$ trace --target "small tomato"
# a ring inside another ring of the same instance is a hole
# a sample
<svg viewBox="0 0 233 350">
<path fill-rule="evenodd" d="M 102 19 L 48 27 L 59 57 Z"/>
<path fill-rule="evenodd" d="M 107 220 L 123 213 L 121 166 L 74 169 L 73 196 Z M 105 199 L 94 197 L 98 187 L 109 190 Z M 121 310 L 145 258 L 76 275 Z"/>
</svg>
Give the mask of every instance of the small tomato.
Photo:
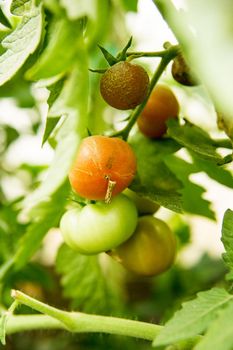
<svg viewBox="0 0 233 350">
<path fill-rule="evenodd" d="M 143 101 L 147 93 L 149 85 L 149 78 L 147 73 L 143 67 L 139 65 L 130 63 L 125 61 L 122 61 L 117 63 L 108 69 L 103 75 L 100 82 L 100 91 L 103 98 L 109 105 L 115 108 L 122 110 L 133 109 Z"/>
<path fill-rule="evenodd" d="M 128 143 L 119 138 L 112 138 L 105 136 L 97 135 L 85 138 L 81 143 L 74 163 L 69 173 L 69 179 L 72 187 L 79 195 L 85 198 L 95 200 L 105 200 L 109 182 L 110 180 L 114 185 L 111 195 L 113 196 L 123 191 L 132 181 L 136 172 L 136 158 L 132 149 Z"/>
<path fill-rule="evenodd" d="M 149 98 L 142 112 L 137 121 L 138 126 L 140 131 L 146 136 L 152 138 L 160 138 L 165 134 L 167 129 L 166 122 L 169 118 L 177 118 L 179 111 L 179 105 L 177 100 L 174 94 L 171 89 L 164 85 L 160 84 L 156 85 Z"/>
<path fill-rule="evenodd" d="M 133 235 L 125 242 L 108 254 L 122 264 L 128 270 L 142 276 L 154 276 L 160 274 L 170 268 L 174 261 L 176 253 L 176 240 L 175 236 L 166 223 L 150 215 L 139 218 L 137 227 Z"/>
</svg>

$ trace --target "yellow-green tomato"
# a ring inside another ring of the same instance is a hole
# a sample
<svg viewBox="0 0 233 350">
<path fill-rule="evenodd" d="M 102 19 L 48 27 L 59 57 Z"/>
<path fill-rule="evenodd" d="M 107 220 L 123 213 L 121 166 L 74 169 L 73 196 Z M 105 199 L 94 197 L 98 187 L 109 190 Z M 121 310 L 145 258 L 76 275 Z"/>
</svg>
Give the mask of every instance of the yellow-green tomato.
<svg viewBox="0 0 233 350">
<path fill-rule="evenodd" d="M 156 212 L 160 207 L 160 205 L 153 201 L 145 197 L 139 195 L 135 192 L 127 188 L 124 192 L 125 196 L 126 195 L 133 200 L 137 208 L 139 215 L 143 215 L 152 214 Z"/>
<path fill-rule="evenodd" d="M 60 228 L 65 242 L 72 248 L 84 254 L 94 254 L 110 250 L 116 247 L 128 239 L 133 233 L 137 224 L 137 211 L 134 203 L 127 196 L 120 194 L 112 199 L 111 203 L 107 204 L 103 202 L 97 202 L 94 204 L 89 204 L 82 208 L 72 209 L 66 212 L 63 216 L 60 223 Z"/>
<path fill-rule="evenodd" d="M 137 227 L 133 235 L 125 242 L 112 251 L 110 255 L 124 266 L 128 270 L 142 276 L 154 276 L 160 274 L 170 268 L 174 261 L 176 253 L 176 239 L 174 234 L 165 222 L 150 215 L 139 218 Z"/>
</svg>

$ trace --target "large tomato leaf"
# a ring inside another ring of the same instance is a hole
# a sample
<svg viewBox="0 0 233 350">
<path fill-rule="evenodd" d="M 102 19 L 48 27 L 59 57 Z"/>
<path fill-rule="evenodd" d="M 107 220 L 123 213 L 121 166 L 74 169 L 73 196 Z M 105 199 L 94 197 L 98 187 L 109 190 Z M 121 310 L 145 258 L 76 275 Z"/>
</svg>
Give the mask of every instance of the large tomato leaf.
<svg viewBox="0 0 233 350">
<path fill-rule="evenodd" d="M 211 323 L 217 316 L 219 311 L 224 307 L 233 302 L 233 296 L 229 294 L 223 289 L 217 288 L 213 288 L 213 289 L 203 292 L 198 293 L 195 299 L 184 303 L 181 310 L 177 311 L 171 319 L 167 322 L 165 326 L 159 334 L 154 341 L 153 346 L 158 347 L 176 343 L 184 339 L 188 339 L 201 333 L 206 330 Z"/>
<path fill-rule="evenodd" d="M 106 277 L 104 270 L 101 266 L 98 255 L 90 256 L 82 255 L 71 249 L 65 244 L 61 246 L 58 252 L 56 263 L 56 270 L 61 276 L 61 283 L 63 287 L 63 292 L 65 297 L 71 299 L 71 307 L 76 310 L 80 310 L 92 313 L 112 313 L 120 310 L 121 306 L 118 291 L 116 284 L 111 283 L 111 276 Z"/>
<path fill-rule="evenodd" d="M 177 151 L 181 147 L 176 142 L 170 139 L 166 139 L 158 141 L 149 139 L 138 134 L 131 140 L 131 144 L 135 152 L 137 159 L 137 176 L 134 182 L 130 187 L 133 190 L 146 197 L 150 198 L 163 206 L 176 212 L 182 212 L 182 202 L 181 195 L 179 191 L 182 187 L 182 182 L 177 177 L 174 172 L 171 171 L 164 162 L 164 160 L 168 155 Z"/>
<path fill-rule="evenodd" d="M 22 20 L 16 28 L 16 29 L 3 39 L 1 45 L 5 49 L 4 53 L 0 57 L 0 85 L 2 85 L 10 79 L 20 68 L 25 62 L 29 56 L 29 55 L 33 53 L 39 45 L 42 33 L 43 25 L 43 18 L 42 14 L 41 7 L 32 7 L 30 11 L 22 19 Z"/>
</svg>

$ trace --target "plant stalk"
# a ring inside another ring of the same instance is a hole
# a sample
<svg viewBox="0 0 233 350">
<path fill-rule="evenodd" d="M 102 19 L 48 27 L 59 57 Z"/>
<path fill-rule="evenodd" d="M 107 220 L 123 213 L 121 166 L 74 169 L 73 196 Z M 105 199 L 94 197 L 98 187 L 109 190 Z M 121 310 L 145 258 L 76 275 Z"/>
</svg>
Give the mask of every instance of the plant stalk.
<svg viewBox="0 0 233 350">
<path fill-rule="evenodd" d="M 10 333 L 33 329 L 65 329 L 72 332 L 95 332 L 114 334 L 139 338 L 152 341 L 163 327 L 158 325 L 132 320 L 113 317 L 94 315 L 76 312 L 68 312 L 57 309 L 41 302 L 19 291 L 12 290 L 12 297 L 20 303 L 30 307 L 35 310 L 43 313 L 47 315 L 31 315 L 13 316 L 9 318 L 6 329 L 7 333 Z"/>
</svg>

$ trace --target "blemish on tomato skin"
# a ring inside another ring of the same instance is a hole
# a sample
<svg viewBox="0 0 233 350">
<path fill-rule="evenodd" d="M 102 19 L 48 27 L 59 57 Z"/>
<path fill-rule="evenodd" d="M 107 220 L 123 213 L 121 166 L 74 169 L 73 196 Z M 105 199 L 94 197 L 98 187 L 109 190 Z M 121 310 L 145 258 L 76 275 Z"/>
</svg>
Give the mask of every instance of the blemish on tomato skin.
<svg viewBox="0 0 233 350">
<path fill-rule="evenodd" d="M 114 158 L 113 157 L 109 157 L 105 165 L 106 168 L 108 169 L 112 169 L 113 164 L 114 160 Z"/>
</svg>

